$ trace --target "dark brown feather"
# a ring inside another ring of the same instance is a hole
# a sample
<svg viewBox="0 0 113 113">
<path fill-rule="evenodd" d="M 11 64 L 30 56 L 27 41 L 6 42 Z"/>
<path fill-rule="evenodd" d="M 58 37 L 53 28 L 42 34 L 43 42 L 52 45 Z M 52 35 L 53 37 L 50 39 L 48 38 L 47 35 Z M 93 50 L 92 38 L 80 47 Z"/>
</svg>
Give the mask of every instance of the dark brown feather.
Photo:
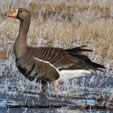
<svg viewBox="0 0 113 113">
<path fill-rule="evenodd" d="M 80 46 L 80 47 L 69 49 L 63 50 L 65 49 L 60 48 L 44 47 L 35 48 L 31 48 L 32 53 L 35 53 L 34 56 L 41 59 L 49 62 L 53 65 L 60 70 L 63 69 L 69 69 L 67 68 L 72 69 L 92 69 L 105 68 L 104 66 L 93 62 L 85 55 L 82 54 L 82 52 L 89 52 L 93 50 L 88 49 L 84 49 L 80 48 L 85 46 Z M 80 50 L 80 52 L 77 51 Z M 74 68 L 71 68 L 72 67 Z"/>
</svg>

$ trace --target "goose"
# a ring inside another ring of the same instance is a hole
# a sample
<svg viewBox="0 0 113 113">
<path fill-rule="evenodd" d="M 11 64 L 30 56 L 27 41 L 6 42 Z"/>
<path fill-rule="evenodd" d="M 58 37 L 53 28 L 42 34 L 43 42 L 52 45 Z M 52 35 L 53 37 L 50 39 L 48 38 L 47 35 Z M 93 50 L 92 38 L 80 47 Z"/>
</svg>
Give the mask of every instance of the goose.
<svg viewBox="0 0 113 113">
<path fill-rule="evenodd" d="M 35 80 L 36 82 L 36 83 L 40 81 L 42 85 L 42 91 L 45 91 L 46 87 L 48 82 L 52 82 L 56 87 L 56 88 L 60 88 L 60 87 L 59 83 L 62 82 L 76 78 L 76 77 L 85 76 L 91 75 L 91 71 L 90 73 L 89 69 L 97 70 L 95 69 L 105 68 L 103 65 L 93 62 L 87 57 L 89 56 L 84 55 L 83 52 L 91 52 L 92 50 L 84 48 L 87 46 L 85 45 L 73 48 L 66 49 L 54 47 L 32 47 L 28 46 L 27 41 L 26 43 L 27 38 L 27 34 L 29 29 L 30 23 L 30 12 L 27 10 L 23 8 L 19 8 L 14 12 L 9 14 L 8 17 L 10 17 L 18 19 L 20 22 L 19 34 L 18 35 L 14 44 L 14 49 L 15 59 L 16 65 L 18 69 L 22 74 L 23 75 L 31 81 Z"/>
</svg>

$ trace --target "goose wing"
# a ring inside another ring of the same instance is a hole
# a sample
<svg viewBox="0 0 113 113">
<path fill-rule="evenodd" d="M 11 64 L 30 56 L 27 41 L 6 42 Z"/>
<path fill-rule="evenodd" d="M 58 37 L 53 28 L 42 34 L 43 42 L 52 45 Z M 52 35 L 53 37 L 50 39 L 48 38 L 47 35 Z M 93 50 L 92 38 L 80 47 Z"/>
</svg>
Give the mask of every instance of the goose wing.
<svg viewBox="0 0 113 113">
<path fill-rule="evenodd" d="M 43 47 L 33 48 L 32 50 L 34 54 L 34 56 L 42 60 L 50 62 L 50 63 L 58 69 L 75 69 L 88 68 L 86 69 L 92 68 L 96 68 L 101 67 L 99 68 L 104 68 L 104 66 L 100 65 L 95 63 L 95 65 L 86 55 L 80 54 L 83 52 L 93 51 L 88 49 L 83 49 L 84 46 L 80 46 L 82 47 L 78 47 L 70 49 L 55 48 L 49 47 Z"/>
<path fill-rule="evenodd" d="M 35 54 L 34 56 L 42 60 L 47 61 L 49 62 L 57 68 L 59 69 L 63 67 L 66 67 L 74 65 L 73 64 L 78 62 L 76 58 L 76 61 L 75 58 L 67 54 L 67 51 L 66 53 L 63 49 L 59 48 L 56 48 L 44 47 L 40 47 L 35 49 L 32 51 L 36 51 L 32 53 L 36 53 Z"/>
</svg>

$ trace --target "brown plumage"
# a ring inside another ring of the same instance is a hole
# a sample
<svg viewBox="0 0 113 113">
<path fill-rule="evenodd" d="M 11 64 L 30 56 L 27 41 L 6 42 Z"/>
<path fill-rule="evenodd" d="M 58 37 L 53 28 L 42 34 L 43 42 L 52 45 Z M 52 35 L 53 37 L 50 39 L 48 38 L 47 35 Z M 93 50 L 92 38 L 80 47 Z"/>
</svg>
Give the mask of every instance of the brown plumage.
<svg viewBox="0 0 113 113">
<path fill-rule="evenodd" d="M 36 79 L 37 83 L 40 79 L 41 80 L 43 85 L 44 84 L 47 82 L 51 82 L 56 80 L 60 77 L 59 72 L 60 70 L 77 69 L 92 69 L 105 68 L 104 66 L 93 62 L 85 55 L 82 54 L 82 52 L 89 52 L 93 50 L 85 49 L 84 48 L 85 46 L 78 47 L 70 49 L 66 49 L 49 47 L 39 47 L 35 48 L 31 47 L 28 46 L 26 40 L 29 27 L 30 23 L 30 13 L 25 9 L 20 8 L 15 12 L 10 14 L 7 16 L 16 18 L 20 20 L 20 26 L 19 33 L 14 45 L 14 51 L 16 59 L 16 64 L 21 73 L 30 80 L 32 81 L 32 80 Z"/>
</svg>

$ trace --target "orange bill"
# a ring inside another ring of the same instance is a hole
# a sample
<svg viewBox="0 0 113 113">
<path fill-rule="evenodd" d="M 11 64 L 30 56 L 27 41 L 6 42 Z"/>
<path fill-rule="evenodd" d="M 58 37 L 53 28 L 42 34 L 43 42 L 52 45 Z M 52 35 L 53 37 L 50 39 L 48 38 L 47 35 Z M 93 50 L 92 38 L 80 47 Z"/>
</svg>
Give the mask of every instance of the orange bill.
<svg viewBox="0 0 113 113">
<path fill-rule="evenodd" d="M 8 14 L 8 17 L 16 18 L 18 11 L 17 9 L 15 12 Z"/>
</svg>

